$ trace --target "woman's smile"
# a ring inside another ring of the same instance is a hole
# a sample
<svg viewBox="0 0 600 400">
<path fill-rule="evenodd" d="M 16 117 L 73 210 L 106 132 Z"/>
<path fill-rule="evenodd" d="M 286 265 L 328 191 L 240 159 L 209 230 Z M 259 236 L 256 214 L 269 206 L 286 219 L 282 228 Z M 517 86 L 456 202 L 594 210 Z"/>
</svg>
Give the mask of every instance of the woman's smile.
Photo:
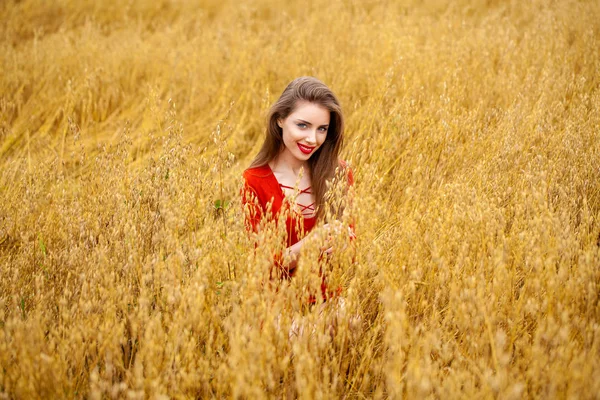
<svg viewBox="0 0 600 400">
<path fill-rule="evenodd" d="M 312 146 L 308 146 L 298 143 L 298 146 L 300 150 L 301 151 L 305 154 L 310 154 L 315 148 L 315 146 L 311 147 Z"/>
</svg>

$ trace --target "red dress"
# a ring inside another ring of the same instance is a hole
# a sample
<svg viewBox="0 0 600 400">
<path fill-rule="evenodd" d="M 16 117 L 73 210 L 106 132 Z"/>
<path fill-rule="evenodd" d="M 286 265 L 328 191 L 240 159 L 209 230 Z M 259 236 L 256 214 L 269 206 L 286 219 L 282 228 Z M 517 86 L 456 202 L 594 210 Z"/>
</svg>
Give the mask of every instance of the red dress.
<svg viewBox="0 0 600 400">
<path fill-rule="evenodd" d="M 267 204 L 272 201 L 270 218 L 275 219 L 284 205 L 285 195 L 280 185 L 268 164 L 267 165 L 248 169 L 243 173 L 245 183 L 244 192 L 242 198 L 243 204 L 250 206 L 250 211 L 246 221 L 249 228 L 256 232 L 260 221 L 267 209 Z M 315 226 L 316 218 L 308 218 L 296 213 L 296 219 L 290 215 L 286 220 L 287 240 L 287 247 L 297 243 L 301 238 L 302 231 L 306 234 Z M 254 195 L 258 204 L 252 202 L 250 194 Z"/>
<path fill-rule="evenodd" d="M 247 229 L 256 232 L 258 231 L 258 226 L 263 216 L 267 211 L 267 204 L 272 202 L 270 214 L 266 218 L 277 220 L 278 214 L 282 209 L 288 210 L 289 204 L 285 199 L 285 195 L 282 188 L 287 186 L 280 185 L 268 164 L 267 165 L 246 169 L 243 174 L 245 182 L 242 192 L 242 204 L 249 208 L 246 218 Z M 307 217 L 298 211 L 291 211 L 286 219 L 287 247 L 291 246 L 300 240 L 313 229 L 316 224 L 316 217 Z M 282 277 L 290 277 L 294 275 L 295 270 L 287 270 L 283 265 L 280 254 L 275 254 L 273 263 L 280 269 Z M 348 185 L 352 185 L 354 181 L 351 170 L 347 168 Z M 314 210 L 314 204 L 309 205 L 299 205 L 305 210 L 310 211 Z M 321 288 L 325 299 L 326 289 L 325 282 L 323 281 Z M 346 169 L 346 163 L 340 160 L 340 166 Z M 253 196 L 257 202 L 252 201 Z M 309 188 L 302 190 L 306 192 Z"/>
</svg>

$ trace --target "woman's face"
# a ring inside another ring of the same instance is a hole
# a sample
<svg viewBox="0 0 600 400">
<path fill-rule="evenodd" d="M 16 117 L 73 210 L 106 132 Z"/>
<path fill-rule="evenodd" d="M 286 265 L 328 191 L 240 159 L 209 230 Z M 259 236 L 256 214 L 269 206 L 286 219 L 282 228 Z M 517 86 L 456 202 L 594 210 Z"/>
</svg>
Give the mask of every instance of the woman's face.
<svg viewBox="0 0 600 400">
<path fill-rule="evenodd" d="M 287 156 L 291 156 L 300 161 L 306 161 L 312 156 L 325 141 L 330 123 L 330 111 L 326 108 L 318 104 L 305 101 L 299 101 L 292 113 L 287 118 L 276 121 L 282 129 L 283 142 L 285 146 L 283 152 Z"/>
</svg>

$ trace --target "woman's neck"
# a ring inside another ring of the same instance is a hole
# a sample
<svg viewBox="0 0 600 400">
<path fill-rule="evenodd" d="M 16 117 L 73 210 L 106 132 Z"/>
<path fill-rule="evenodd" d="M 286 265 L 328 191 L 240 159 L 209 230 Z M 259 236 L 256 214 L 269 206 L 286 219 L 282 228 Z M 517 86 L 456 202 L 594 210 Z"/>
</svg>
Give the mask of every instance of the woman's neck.
<svg viewBox="0 0 600 400">
<path fill-rule="evenodd" d="M 282 152 L 274 159 L 269 163 L 273 170 L 290 173 L 297 177 L 300 173 L 302 169 L 304 174 L 308 173 L 309 169 L 309 165 L 307 161 L 299 160 L 292 156 Z"/>
</svg>

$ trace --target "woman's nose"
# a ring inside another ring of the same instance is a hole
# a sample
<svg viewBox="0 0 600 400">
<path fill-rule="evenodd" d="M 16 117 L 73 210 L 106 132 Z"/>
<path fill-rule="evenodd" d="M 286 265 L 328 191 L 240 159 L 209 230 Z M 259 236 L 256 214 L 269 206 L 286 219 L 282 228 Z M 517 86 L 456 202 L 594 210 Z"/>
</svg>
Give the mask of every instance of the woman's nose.
<svg viewBox="0 0 600 400">
<path fill-rule="evenodd" d="M 316 143 L 316 132 L 311 130 L 308 134 L 306 138 L 306 140 L 307 142 L 312 144 Z"/>
</svg>

